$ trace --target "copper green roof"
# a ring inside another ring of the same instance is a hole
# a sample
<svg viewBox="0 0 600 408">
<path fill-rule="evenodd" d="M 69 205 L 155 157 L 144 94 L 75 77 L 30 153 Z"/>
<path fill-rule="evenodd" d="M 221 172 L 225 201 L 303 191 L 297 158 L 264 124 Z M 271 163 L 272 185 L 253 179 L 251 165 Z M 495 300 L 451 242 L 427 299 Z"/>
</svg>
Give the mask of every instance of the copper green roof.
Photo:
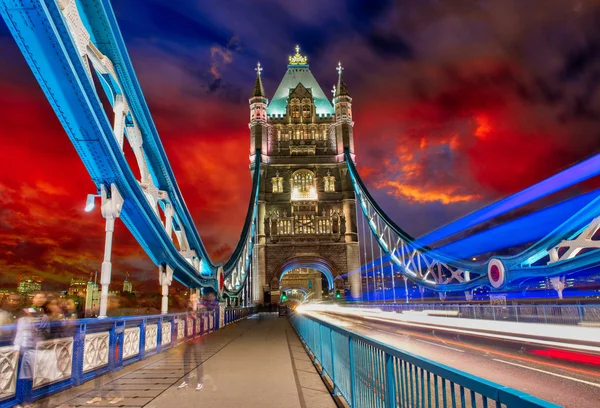
<svg viewBox="0 0 600 408">
<path fill-rule="evenodd" d="M 332 115 L 334 111 L 332 104 L 326 96 L 309 69 L 308 63 L 305 65 L 295 64 L 289 66 L 281 82 L 267 108 L 267 114 L 272 116 L 275 115 L 285 115 L 290 91 L 297 87 L 298 83 L 302 83 L 304 87 L 310 90 L 314 100 L 317 115 Z"/>
</svg>

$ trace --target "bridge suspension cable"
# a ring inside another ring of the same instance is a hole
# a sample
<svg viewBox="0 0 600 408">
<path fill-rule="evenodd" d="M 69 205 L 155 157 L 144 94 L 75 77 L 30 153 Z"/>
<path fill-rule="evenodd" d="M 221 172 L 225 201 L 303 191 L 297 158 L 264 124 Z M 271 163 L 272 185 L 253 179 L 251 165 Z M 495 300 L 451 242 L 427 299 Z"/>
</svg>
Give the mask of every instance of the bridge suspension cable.
<svg viewBox="0 0 600 408">
<path fill-rule="evenodd" d="M 549 233 L 515 256 L 492 257 L 485 261 L 473 262 L 450 256 L 442 251 L 422 245 L 421 241 L 414 238 L 398 227 L 377 204 L 362 181 L 355 167 L 350 154 L 346 151 L 346 161 L 360 208 L 371 234 L 385 255 L 378 262 L 392 262 L 402 275 L 421 286 L 438 292 L 461 291 L 468 291 L 480 286 L 489 286 L 497 289 L 509 287 L 529 278 L 540 277 L 551 277 L 583 270 L 600 264 L 600 239 L 595 236 L 600 226 L 600 196 L 595 193 L 575 202 L 583 205 L 568 218 L 551 229 Z"/>
</svg>

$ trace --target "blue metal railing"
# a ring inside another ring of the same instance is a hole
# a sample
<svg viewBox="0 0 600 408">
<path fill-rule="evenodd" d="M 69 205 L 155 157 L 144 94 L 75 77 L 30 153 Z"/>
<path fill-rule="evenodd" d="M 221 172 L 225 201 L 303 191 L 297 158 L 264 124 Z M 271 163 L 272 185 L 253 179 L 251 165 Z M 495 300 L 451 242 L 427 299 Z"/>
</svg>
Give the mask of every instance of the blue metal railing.
<svg viewBox="0 0 600 408">
<path fill-rule="evenodd" d="M 116 317 L 103 319 L 91 318 L 63 321 L 52 323 L 49 339 L 38 341 L 35 351 L 35 366 L 33 374 L 33 383 L 21 379 L 18 375 L 23 358 L 23 350 L 17 350 L 13 347 L 16 325 L 0 326 L 0 408 L 11 407 L 21 402 L 25 393 L 31 392 L 33 400 L 40 399 L 85 382 L 112 371 L 117 371 L 130 364 L 168 349 L 186 340 L 210 333 L 229 323 L 240 319 L 252 312 L 252 308 L 219 310 L 194 314 L 178 313 L 159 315 Z"/>
<path fill-rule="evenodd" d="M 377 308 L 383 311 L 393 311 L 397 312 L 410 311 L 445 311 L 458 313 L 456 317 L 464 318 L 527 323 L 573 325 L 600 325 L 600 305 L 538 305 L 534 304 L 512 305 L 466 304 L 424 304 L 358 303 L 352 303 L 351 307 L 370 308 Z"/>
<path fill-rule="evenodd" d="M 255 307 L 241 307 L 243 308 L 227 309 L 225 311 L 224 324 L 227 325 L 234 322 L 238 321 L 246 317 L 254 312 Z"/>
<path fill-rule="evenodd" d="M 344 398 L 351 408 L 374 407 L 462 407 L 486 407 L 553 408 L 559 406 L 519 391 L 503 386 L 438 363 L 392 347 L 331 324 L 301 314 L 295 313 L 290 320 L 303 342 L 314 358 L 314 362 L 320 365 L 321 374 L 329 377 L 334 387 L 334 393 Z"/>
</svg>

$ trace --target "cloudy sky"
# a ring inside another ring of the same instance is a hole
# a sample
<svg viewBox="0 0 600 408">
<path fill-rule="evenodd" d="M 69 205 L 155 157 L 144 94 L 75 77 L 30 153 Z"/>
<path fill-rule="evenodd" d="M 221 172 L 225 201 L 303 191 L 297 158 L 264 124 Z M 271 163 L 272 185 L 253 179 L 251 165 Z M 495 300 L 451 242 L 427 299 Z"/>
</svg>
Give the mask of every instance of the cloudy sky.
<svg viewBox="0 0 600 408">
<path fill-rule="evenodd" d="M 219 2 L 206 0 L 188 1 L 130 0 L 112 2 L 135 68 L 181 190 L 210 253 L 217 259 L 225 260 L 236 243 L 244 219 L 251 183 L 248 167 L 248 98 L 252 90 L 257 60 L 264 67 L 263 78 L 268 97 L 275 90 L 286 69 L 287 58 L 298 43 L 320 85 L 327 93 L 336 80 L 335 66 L 340 59 L 353 102 L 357 164 L 370 189 L 399 225 L 416 237 L 488 203 L 519 190 L 599 151 L 598 135 L 600 128 L 600 2 L 593 0 L 542 0 L 300 1 L 268 0 Z M 85 196 L 96 189 L 2 21 L 0 25 L 0 143 L 2 154 L 0 181 L 0 286 L 15 286 L 17 274 L 35 274 L 51 282 L 65 282 L 77 274 L 86 276 L 100 267 L 103 250 L 103 220 L 98 212 L 84 213 Z M 140 286 L 155 288 L 156 269 L 121 223 L 114 236 L 115 280 L 120 282 L 126 270 Z"/>
</svg>

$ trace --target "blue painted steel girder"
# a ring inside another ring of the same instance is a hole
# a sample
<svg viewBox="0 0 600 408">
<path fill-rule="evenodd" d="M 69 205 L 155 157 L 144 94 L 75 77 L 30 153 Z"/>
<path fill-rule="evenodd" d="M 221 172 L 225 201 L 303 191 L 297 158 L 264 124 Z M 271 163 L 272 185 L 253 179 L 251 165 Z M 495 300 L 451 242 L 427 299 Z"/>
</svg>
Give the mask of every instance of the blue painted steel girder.
<svg viewBox="0 0 600 408">
<path fill-rule="evenodd" d="M 118 188 L 125 201 L 121 215 L 123 221 L 155 264 L 169 264 L 174 270 L 174 277 L 186 286 L 209 286 L 216 289 L 216 281 L 202 278 L 198 273 L 179 253 L 167 235 L 159 219 L 150 215 L 153 211 L 146 199 L 124 156 L 114 154 L 120 150 L 105 112 L 70 36 L 57 4 L 54 0 L 0 0 L 0 12 L 64 128 L 81 158 L 92 179 L 97 186 L 115 184 Z"/>
<path fill-rule="evenodd" d="M 125 94 L 130 107 L 144 136 L 144 142 L 142 146 L 149 164 L 149 169 L 156 185 L 160 189 L 169 193 L 169 198 L 184 229 L 191 248 L 195 249 L 199 257 L 207 262 L 211 269 L 211 275 L 216 277 L 216 265 L 212 263 L 186 205 L 167 157 L 143 94 L 123 39 L 110 2 L 106 0 L 87 0 L 77 2 L 80 14 L 85 15 L 82 20 L 87 26 L 96 47 L 113 62 L 116 74 Z"/>
</svg>

